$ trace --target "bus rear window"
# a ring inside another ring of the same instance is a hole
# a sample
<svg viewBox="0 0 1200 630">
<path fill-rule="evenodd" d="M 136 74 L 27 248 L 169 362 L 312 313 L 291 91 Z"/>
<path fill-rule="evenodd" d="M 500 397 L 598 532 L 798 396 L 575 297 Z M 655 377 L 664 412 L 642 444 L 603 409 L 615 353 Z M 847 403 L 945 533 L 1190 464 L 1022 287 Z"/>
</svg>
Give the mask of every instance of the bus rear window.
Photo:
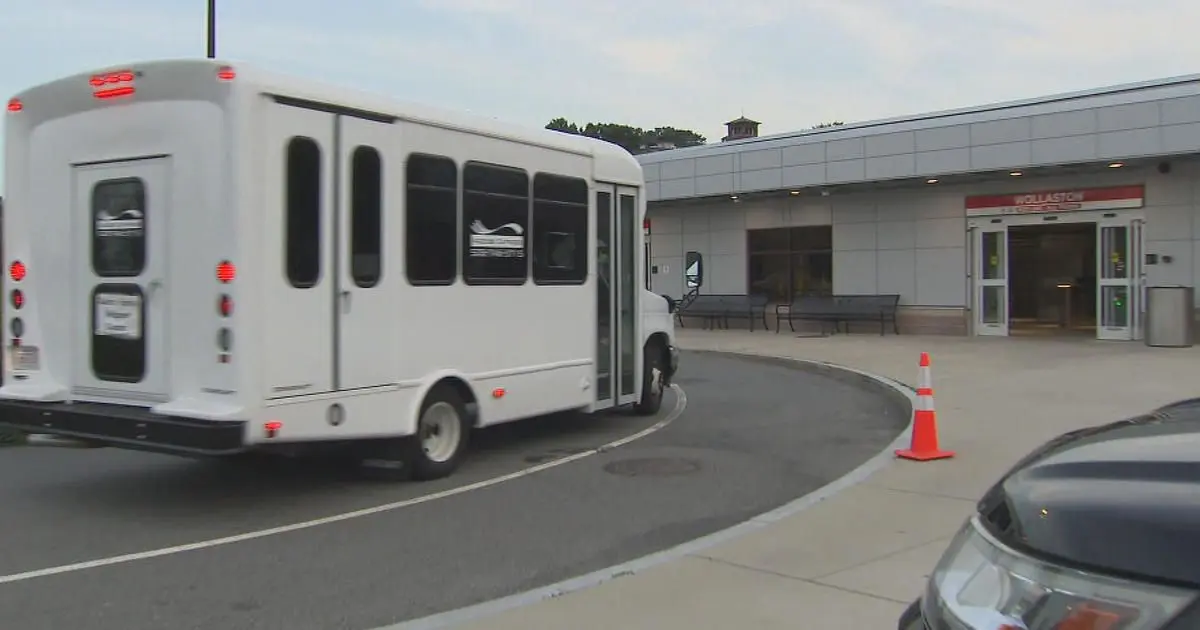
<svg viewBox="0 0 1200 630">
<path fill-rule="evenodd" d="M 139 178 L 123 178 L 101 181 L 93 187 L 90 207 L 92 226 L 92 265 L 97 277 L 136 277 L 142 273 L 146 262 L 146 192 L 144 182 Z"/>
</svg>

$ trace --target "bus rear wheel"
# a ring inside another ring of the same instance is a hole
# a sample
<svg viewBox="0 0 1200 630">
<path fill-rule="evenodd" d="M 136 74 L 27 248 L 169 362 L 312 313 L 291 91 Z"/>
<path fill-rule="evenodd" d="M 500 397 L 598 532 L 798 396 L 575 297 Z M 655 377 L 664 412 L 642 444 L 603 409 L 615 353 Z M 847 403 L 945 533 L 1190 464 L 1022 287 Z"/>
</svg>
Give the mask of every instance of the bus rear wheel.
<svg viewBox="0 0 1200 630">
<path fill-rule="evenodd" d="M 634 404 L 634 411 L 640 415 L 648 416 L 657 414 L 661 409 L 666 383 L 666 362 L 664 349 L 658 342 L 651 342 L 644 347 L 643 358 L 644 362 L 641 395 L 640 400 Z"/>
<path fill-rule="evenodd" d="M 364 458 L 361 465 L 374 477 L 390 480 L 409 479 L 419 481 L 435 480 L 449 476 L 458 468 L 465 454 L 471 427 L 471 421 L 462 398 L 449 386 L 437 385 L 428 393 L 420 410 L 415 434 L 401 438 L 387 440 L 377 443 L 371 454 L 381 456 Z"/>
<path fill-rule="evenodd" d="M 465 452 L 471 427 L 464 400 L 450 387 L 439 385 L 429 392 L 422 406 L 417 425 L 417 433 L 409 438 L 406 461 L 415 480 L 432 480 L 448 476 L 458 468 Z"/>
</svg>

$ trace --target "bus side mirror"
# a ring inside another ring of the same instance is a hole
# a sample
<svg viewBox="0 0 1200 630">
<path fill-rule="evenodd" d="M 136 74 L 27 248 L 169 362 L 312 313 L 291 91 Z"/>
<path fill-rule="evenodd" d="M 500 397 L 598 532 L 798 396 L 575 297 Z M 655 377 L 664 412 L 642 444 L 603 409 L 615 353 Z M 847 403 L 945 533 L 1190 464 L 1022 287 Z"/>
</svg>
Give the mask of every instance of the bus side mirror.
<svg viewBox="0 0 1200 630">
<path fill-rule="evenodd" d="M 695 289 L 703 286 L 703 256 L 698 252 L 690 251 L 686 253 L 685 262 L 685 273 L 686 285 L 688 289 Z"/>
</svg>

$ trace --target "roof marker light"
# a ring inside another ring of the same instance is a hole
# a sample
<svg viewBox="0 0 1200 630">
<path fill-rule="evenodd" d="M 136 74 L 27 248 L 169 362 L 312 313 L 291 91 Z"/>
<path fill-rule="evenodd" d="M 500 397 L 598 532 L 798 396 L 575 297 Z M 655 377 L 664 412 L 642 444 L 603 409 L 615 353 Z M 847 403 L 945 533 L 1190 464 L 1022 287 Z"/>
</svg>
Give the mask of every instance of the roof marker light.
<svg viewBox="0 0 1200 630">
<path fill-rule="evenodd" d="M 129 71 L 119 71 L 100 75 L 93 75 L 89 82 L 95 88 L 100 88 L 108 84 L 129 83 L 134 81 L 135 76 L 133 72 Z"/>
<path fill-rule="evenodd" d="M 236 71 L 231 66 L 223 66 L 218 69 L 217 74 L 217 79 L 224 81 L 233 81 L 236 77 Z"/>
<path fill-rule="evenodd" d="M 131 70 L 122 70 L 107 73 L 92 75 L 88 82 L 92 86 L 94 97 L 98 99 L 107 99 L 133 95 L 135 91 L 133 84 L 137 75 Z"/>
<path fill-rule="evenodd" d="M 7 111 L 14 113 L 22 111 L 24 108 L 23 104 L 18 98 L 13 98 L 8 101 L 7 106 Z"/>
</svg>

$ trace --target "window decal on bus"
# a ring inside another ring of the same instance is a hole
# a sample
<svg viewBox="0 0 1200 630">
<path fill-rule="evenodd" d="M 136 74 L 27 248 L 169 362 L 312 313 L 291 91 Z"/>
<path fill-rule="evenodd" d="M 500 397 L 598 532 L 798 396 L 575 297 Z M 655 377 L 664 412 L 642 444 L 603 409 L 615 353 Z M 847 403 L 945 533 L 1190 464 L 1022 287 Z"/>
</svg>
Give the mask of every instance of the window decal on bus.
<svg viewBox="0 0 1200 630">
<path fill-rule="evenodd" d="M 489 228 L 477 219 L 470 225 L 469 256 L 474 257 L 523 258 L 525 254 L 524 227 L 514 222 L 507 223 L 495 228 Z"/>
<path fill-rule="evenodd" d="M 463 278 L 467 284 L 522 286 L 527 281 L 529 266 L 526 252 L 530 217 L 530 178 L 524 170 L 508 166 L 478 162 L 467 162 L 463 168 L 462 227 Z"/>
<path fill-rule="evenodd" d="M 90 211 L 92 215 L 93 232 L 92 245 L 92 265 L 97 277 L 136 277 L 143 271 L 146 261 L 146 194 L 144 182 L 138 178 L 122 178 L 98 182 L 93 188 Z"/>
</svg>

